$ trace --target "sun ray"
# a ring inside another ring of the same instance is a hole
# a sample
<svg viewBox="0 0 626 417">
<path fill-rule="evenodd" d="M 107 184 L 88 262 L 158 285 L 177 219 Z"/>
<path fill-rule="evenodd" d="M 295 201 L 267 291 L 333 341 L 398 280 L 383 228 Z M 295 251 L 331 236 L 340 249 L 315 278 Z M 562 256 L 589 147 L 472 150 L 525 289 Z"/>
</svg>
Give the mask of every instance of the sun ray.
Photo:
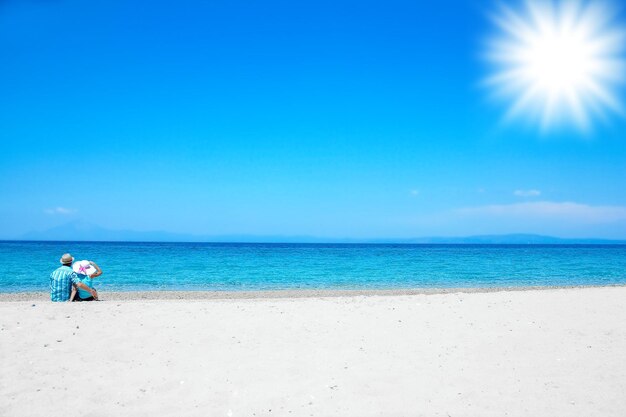
<svg viewBox="0 0 626 417">
<path fill-rule="evenodd" d="M 510 104 L 505 114 L 505 120 L 525 118 L 538 126 L 543 131 L 548 131 L 560 126 L 573 126 L 584 132 L 591 129 L 594 116 L 605 117 L 608 112 L 624 116 L 623 106 L 616 90 L 623 85 L 625 74 L 624 46 L 626 42 L 626 31 L 615 23 L 614 13 L 606 3 L 575 0 L 557 2 L 552 1 L 528 0 L 518 9 L 502 5 L 491 18 L 499 34 L 490 40 L 485 56 L 493 65 L 493 71 L 485 82 L 497 96 L 507 98 Z"/>
</svg>

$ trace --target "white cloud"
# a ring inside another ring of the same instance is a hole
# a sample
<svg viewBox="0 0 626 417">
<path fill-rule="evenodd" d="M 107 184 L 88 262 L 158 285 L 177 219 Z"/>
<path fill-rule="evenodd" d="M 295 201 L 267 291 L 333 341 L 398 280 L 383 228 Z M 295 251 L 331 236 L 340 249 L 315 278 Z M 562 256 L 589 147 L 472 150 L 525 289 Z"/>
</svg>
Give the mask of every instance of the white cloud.
<svg viewBox="0 0 626 417">
<path fill-rule="evenodd" d="M 529 189 L 531 190 L 515 190 L 513 194 L 516 196 L 521 197 L 536 197 L 542 194 L 540 190 L 533 189 Z"/>
<path fill-rule="evenodd" d="M 496 205 L 491 205 L 458 209 L 456 213 L 468 216 L 492 216 L 512 218 L 526 218 L 566 220 L 584 223 L 608 223 L 619 221 L 626 220 L 626 206 L 594 206 L 571 202 L 559 202 L 541 201 L 539 202 L 530 202 Z"/>
<path fill-rule="evenodd" d="M 63 215 L 70 215 L 75 213 L 79 210 L 75 209 L 68 208 L 62 207 L 55 207 L 57 208 L 46 209 L 43 211 L 47 214 L 56 215 L 56 214 Z"/>
</svg>

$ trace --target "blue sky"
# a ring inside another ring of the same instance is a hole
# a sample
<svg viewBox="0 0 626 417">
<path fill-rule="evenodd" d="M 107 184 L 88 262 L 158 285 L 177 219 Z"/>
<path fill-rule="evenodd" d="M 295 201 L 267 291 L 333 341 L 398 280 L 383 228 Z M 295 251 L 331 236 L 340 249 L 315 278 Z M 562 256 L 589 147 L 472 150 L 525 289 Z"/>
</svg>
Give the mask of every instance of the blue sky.
<svg viewBox="0 0 626 417">
<path fill-rule="evenodd" d="M 153 230 L 201 234 L 303 235 L 357 238 L 439 236 L 503 233 L 537 233 L 568 237 L 626 238 L 626 118 L 616 113 L 598 121 L 587 134 L 570 127 L 547 133 L 527 123 L 503 123 L 504 103 L 492 99 L 483 82 L 491 68 L 484 58 L 485 39 L 495 30 L 487 15 L 495 3 L 473 1 L 303 2 L 248 2 L 8 1 L 0 4 L 0 239 L 79 220 L 114 229 Z M 625 99 L 623 89 L 613 91 L 619 100 Z M 623 13 L 616 22 L 624 25 Z"/>
</svg>

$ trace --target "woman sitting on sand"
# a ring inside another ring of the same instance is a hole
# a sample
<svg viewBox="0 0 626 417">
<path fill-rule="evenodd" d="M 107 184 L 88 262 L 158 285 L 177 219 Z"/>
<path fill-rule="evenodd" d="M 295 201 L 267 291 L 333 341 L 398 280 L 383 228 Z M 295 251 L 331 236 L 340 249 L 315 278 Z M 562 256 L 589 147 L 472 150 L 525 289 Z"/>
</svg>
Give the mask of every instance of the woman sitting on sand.
<svg viewBox="0 0 626 417">
<path fill-rule="evenodd" d="M 84 261 L 75 262 L 72 267 L 73 269 L 78 275 L 79 281 L 90 288 L 94 289 L 95 295 L 93 296 L 87 291 L 81 288 L 73 287 L 70 299 L 70 301 L 91 301 L 98 300 L 97 292 L 93 286 L 93 279 L 103 274 L 102 271 L 96 263 L 92 261 L 82 260 Z"/>
</svg>

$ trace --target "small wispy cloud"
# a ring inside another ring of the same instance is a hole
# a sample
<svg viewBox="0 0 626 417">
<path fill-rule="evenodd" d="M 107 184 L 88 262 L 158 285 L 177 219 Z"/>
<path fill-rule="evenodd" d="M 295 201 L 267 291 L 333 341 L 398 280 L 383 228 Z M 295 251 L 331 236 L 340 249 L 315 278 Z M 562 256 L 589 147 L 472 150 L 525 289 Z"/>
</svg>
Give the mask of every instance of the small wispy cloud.
<svg viewBox="0 0 626 417">
<path fill-rule="evenodd" d="M 490 205 L 466 208 L 455 210 L 459 214 L 469 216 L 491 216 L 523 218 L 565 219 L 582 223 L 608 223 L 619 221 L 626 220 L 626 206 L 595 206 L 571 202 L 559 202 L 541 201 L 539 202 L 528 202 L 497 205 Z"/>
<path fill-rule="evenodd" d="M 518 189 L 513 192 L 514 195 L 520 197 L 536 197 L 541 195 L 541 191 L 536 189 L 524 190 Z"/>
<path fill-rule="evenodd" d="M 75 213 L 79 210 L 75 209 L 62 207 L 57 207 L 53 208 L 48 208 L 43 211 L 47 214 L 54 215 L 58 214 L 59 215 L 70 215 Z"/>
<path fill-rule="evenodd" d="M 418 196 L 420 193 L 420 191 L 416 189 L 411 189 L 413 190 L 410 190 L 409 194 L 413 196 Z"/>
</svg>

